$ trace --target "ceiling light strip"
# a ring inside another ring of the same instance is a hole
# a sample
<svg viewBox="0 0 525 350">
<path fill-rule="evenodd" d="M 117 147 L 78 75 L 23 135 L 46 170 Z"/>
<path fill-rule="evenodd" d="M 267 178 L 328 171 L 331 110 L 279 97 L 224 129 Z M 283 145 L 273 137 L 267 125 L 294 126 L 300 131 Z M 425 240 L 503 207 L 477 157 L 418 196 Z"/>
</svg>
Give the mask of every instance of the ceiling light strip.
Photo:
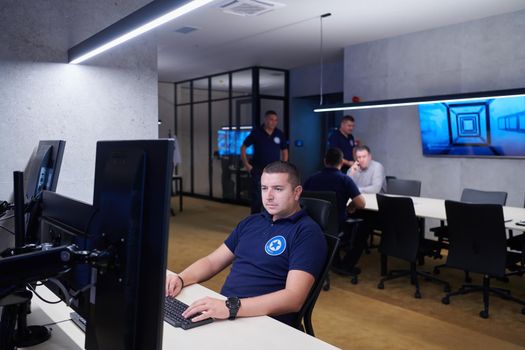
<svg viewBox="0 0 525 350">
<path fill-rule="evenodd" d="M 348 110 L 353 110 L 377 108 L 394 107 L 417 105 L 423 104 L 440 103 L 462 102 L 480 99 L 501 98 L 510 97 L 525 96 L 525 88 L 515 89 L 478 92 L 461 94 L 457 94 L 430 96 L 399 99 L 372 101 L 353 103 L 348 103 L 324 106 L 314 109 L 314 112 L 324 112 Z"/>
<path fill-rule="evenodd" d="M 215 0 L 197 0 L 191 1 L 185 0 L 156 0 L 143 7 L 117 22 L 68 50 L 69 63 L 74 64 L 80 63 L 112 48 L 159 26 L 192 11 L 209 3 Z"/>
</svg>

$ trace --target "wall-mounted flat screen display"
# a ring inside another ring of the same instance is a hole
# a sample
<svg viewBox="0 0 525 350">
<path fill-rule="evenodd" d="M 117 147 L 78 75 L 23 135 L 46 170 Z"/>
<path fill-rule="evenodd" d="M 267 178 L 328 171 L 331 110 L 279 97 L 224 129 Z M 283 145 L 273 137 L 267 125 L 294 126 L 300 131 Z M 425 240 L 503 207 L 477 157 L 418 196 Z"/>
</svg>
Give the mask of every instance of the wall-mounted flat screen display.
<svg viewBox="0 0 525 350">
<path fill-rule="evenodd" d="M 225 156 L 240 155 L 240 149 L 246 137 L 250 134 L 252 127 L 250 126 L 241 126 L 239 129 L 235 128 L 224 127 L 218 130 L 217 133 L 218 150 L 219 156 Z M 246 150 L 247 155 L 253 155 L 253 146 L 249 146 Z"/>
<path fill-rule="evenodd" d="M 424 104 L 419 106 L 420 123 L 423 154 L 429 156 L 516 157 L 525 158 L 525 96 L 516 96 L 514 97 L 493 98 L 455 102 Z"/>
</svg>

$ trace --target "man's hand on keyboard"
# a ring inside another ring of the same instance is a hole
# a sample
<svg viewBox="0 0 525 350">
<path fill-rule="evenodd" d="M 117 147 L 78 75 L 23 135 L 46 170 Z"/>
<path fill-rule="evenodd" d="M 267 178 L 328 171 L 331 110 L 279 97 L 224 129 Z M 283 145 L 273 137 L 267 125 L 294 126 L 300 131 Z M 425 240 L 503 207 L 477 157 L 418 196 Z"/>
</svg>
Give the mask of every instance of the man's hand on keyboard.
<svg viewBox="0 0 525 350">
<path fill-rule="evenodd" d="M 187 318 L 191 318 L 193 322 L 199 321 L 210 317 L 214 319 L 227 319 L 229 316 L 229 311 L 226 305 L 224 300 L 217 299 L 209 297 L 205 297 L 194 302 L 189 306 L 187 310 L 183 312 L 182 316 Z M 190 317 L 200 312 L 202 314 L 193 318 Z"/>
<path fill-rule="evenodd" d="M 182 281 L 178 276 L 177 274 L 170 271 L 167 271 L 166 280 L 166 295 L 172 297 L 174 297 L 178 295 L 182 289 L 183 285 L 182 286 Z"/>
</svg>

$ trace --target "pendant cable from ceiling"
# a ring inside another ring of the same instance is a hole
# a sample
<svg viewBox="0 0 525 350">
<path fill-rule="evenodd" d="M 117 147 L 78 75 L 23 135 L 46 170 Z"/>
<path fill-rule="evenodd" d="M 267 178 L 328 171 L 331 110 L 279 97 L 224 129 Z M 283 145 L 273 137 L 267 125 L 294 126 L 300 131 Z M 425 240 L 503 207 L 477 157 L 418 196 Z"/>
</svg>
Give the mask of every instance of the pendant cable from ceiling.
<svg viewBox="0 0 525 350">
<path fill-rule="evenodd" d="M 320 16 L 320 101 L 319 106 L 323 105 L 323 83 L 324 72 L 323 51 L 323 19 L 327 17 L 331 16 L 331 13 L 326 13 Z"/>
</svg>

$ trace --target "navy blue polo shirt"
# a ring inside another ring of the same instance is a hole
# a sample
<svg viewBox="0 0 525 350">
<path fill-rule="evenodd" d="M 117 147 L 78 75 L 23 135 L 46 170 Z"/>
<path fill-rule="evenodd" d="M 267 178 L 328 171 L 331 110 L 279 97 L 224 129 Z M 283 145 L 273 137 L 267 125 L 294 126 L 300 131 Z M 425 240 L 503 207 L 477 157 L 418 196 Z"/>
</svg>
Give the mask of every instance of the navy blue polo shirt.
<svg viewBox="0 0 525 350">
<path fill-rule="evenodd" d="M 305 190 L 314 191 L 333 191 L 336 193 L 338 210 L 338 217 L 340 225 L 347 219 L 346 211 L 346 205 L 349 199 L 357 197 L 361 194 L 358 188 L 352 179 L 348 176 L 340 172 L 338 168 L 325 167 L 324 169 L 316 173 L 307 179 L 303 187 Z"/>
<path fill-rule="evenodd" d="M 284 289 L 286 284 L 286 279 L 290 270 L 299 270 L 307 272 L 317 278 L 323 268 L 327 254 L 326 241 L 319 226 L 308 216 L 304 210 L 301 210 L 290 217 L 273 221 L 271 216 L 266 212 L 254 214 L 241 221 L 225 241 L 225 245 L 232 251 L 235 256 L 230 272 L 222 288 L 221 293 L 226 296 L 237 296 L 242 298 L 258 296 Z M 286 323 L 293 321 L 293 314 L 288 314 L 276 318 Z"/>
<path fill-rule="evenodd" d="M 287 149 L 287 143 L 283 132 L 276 127 L 270 136 L 264 129 L 263 125 L 255 129 L 254 128 L 246 138 L 243 143 L 246 147 L 253 145 L 254 147 L 254 153 L 252 161 L 252 165 L 257 169 L 261 171 L 267 165 L 275 161 L 281 160 L 280 154 L 281 150 Z"/>
<path fill-rule="evenodd" d="M 328 140 L 329 148 L 339 148 L 343 153 L 344 159 L 352 161 L 353 159 L 353 150 L 355 143 L 353 135 L 351 134 L 347 137 L 340 132 L 340 130 L 335 130 L 330 136 Z"/>
</svg>

